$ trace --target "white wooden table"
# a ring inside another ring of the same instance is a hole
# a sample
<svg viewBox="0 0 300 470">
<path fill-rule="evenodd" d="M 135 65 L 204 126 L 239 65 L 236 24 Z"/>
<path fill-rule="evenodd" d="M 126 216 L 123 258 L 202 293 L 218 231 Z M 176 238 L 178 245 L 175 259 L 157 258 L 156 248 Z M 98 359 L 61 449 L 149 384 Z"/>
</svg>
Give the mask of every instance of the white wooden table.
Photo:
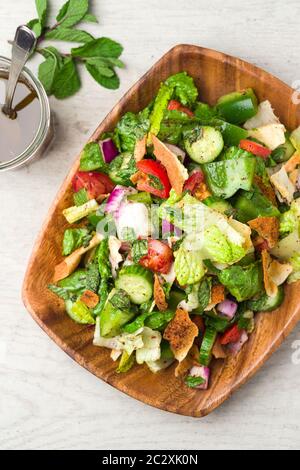
<svg viewBox="0 0 300 470">
<path fill-rule="evenodd" d="M 93 1 L 95 11 L 100 19 L 100 25 L 89 28 L 96 34 L 109 36 L 121 41 L 125 47 L 124 58 L 128 68 L 121 72 L 121 88 L 113 93 L 100 88 L 87 74 L 83 74 L 83 86 L 79 94 L 65 101 L 50 100 L 57 118 L 56 139 L 46 157 L 26 168 L 0 176 L 1 223 L 0 228 L 0 312 L 0 448 L 53 449 L 77 448 L 120 449 L 148 448 L 157 449 L 221 449 L 226 448 L 295 449 L 300 447 L 300 361 L 292 361 L 292 355 L 300 337 L 300 327 L 296 328 L 281 348 L 255 377 L 218 410 L 203 420 L 189 419 L 153 409 L 120 393 L 90 374 L 75 363 L 52 342 L 34 322 L 24 308 L 20 297 L 21 285 L 28 258 L 35 238 L 51 202 L 76 155 L 96 126 L 127 89 L 166 51 L 176 43 L 193 43 L 221 50 L 246 59 L 268 70 L 290 84 L 300 78 L 299 59 L 300 55 L 299 0 L 250 0 L 243 2 L 236 0 L 128 0 L 124 2 L 116 0 Z M 13 37 L 16 26 L 35 16 L 33 0 L 16 0 L 0 4 L 0 54 L 7 55 L 11 52 L 6 40 Z M 60 5 L 62 0 L 51 0 L 51 4 Z M 29 65 L 36 71 L 37 61 Z"/>
</svg>

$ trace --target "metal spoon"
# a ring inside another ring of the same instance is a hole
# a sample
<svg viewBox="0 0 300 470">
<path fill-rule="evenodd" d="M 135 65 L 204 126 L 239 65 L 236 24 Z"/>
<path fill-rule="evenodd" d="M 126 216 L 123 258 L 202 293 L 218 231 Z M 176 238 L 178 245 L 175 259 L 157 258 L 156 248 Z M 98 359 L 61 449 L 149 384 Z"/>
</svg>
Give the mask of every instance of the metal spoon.
<svg viewBox="0 0 300 470">
<path fill-rule="evenodd" d="M 28 59 L 36 44 L 36 37 L 32 30 L 31 30 L 26 26 L 19 26 L 17 29 L 14 40 L 12 44 L 12 57 L 11 64 L 7 86 L 6 91 L 6 96 L 5 103 L 2 109 L 3 113 L 12 118 L 16 118 L 16 112 L 12 109 L 12 105 L 16 87 L 21 73 Z"/>
</svg>

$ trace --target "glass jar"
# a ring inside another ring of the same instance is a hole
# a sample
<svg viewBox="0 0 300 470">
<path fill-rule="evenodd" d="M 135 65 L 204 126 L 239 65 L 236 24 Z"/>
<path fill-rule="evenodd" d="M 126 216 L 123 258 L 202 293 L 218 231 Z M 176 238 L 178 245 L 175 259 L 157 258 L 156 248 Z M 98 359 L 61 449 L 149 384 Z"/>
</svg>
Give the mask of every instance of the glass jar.
<svg viewBox="0 0 300 470">
<path fill-rule="evenodd" d="M 33 74 L 30 70 L 25 67 L 20 77 L 20 81 L 26 85 L 36 93 L 40 106 L 40 122 L 38 128 L 32 141 L 21 153 L 12 159 L 0 162 L 0 172 L 18 168 L 39 157 L 43 154 L 53 138 L 53 128 L 51 120 L 51 115 L 48 97 L 41 83 Z M 11 61 L 4 57 L 0 56 L 0 74 L 8 74 L 9 72 Z"/>
</svg>

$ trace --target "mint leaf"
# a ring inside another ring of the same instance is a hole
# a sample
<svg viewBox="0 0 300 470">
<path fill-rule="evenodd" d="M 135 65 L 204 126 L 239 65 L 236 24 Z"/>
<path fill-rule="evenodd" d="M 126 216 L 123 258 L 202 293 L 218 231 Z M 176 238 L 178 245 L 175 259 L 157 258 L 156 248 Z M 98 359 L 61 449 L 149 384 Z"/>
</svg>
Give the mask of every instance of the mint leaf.
<svg viewBox="0 0 300 470">
<path fill-rule="evenodd" d="M 59 287 L 53 284 L 49 284 L 47 287 L 48 289 L 59 297 L 66 301 L 67 300 L 69 300 L 70 296 L 70 294 L 65 288 L 61 287 Z"/>
<path fill-rule="evenodd" d="M 106 77 L 111 77 L 115 75 L 115 74 L 114 70 L 107 66 L 104 61 L 100 58 L 91 58 L 86 61 L 88 64 L 93 65 L 97 68 L 100 74 Z"/>
<path fill-rule="evenodd" d="M 54 81 L 57 74 L 59 70 L 62 65 L 62 59 L 58 51 L 55 48 L 49 47 L 40 51 L 41 53 L 46 59 L 43 63 L 40 64 L 38 74 L 39 79 L 42 83 L 44 87 L 47 94 L 50 95 L 52 94 Z"/>
<path fill-rule="evenodd" d="M 48 1 L 46 0 L 35 0 L 36 7 L 39 19 L 40 22 L 42 27 L 44 27 L 46 23 Z"/>
<path fill-rule="evenodd" d="M 58 27 L 53 30 L 46 33 L 45 37 L 48 39 L 67 41 L 72 42 L 87 43 L 92 40 L 94 39 L 92 35 L 85 31 L 62 27 L 63 26 L 59 27 Z"/>
<path fill-rule="evenodd" d="M 81 21 L 83 22 L 98 23 L 98 20 L 95 15 L 91 14 L 92 13 L 87 13 L 82 19 Z"/>
<path fill-rule="evenodd" d="M 77 48 L 73 48 L 71 51 L 72 57 L 90 58 L 95 57 L 118 58 L 122 54 L 123 48 L 120 44 L 114 41 L 109 38 L 103 37 L 102 38 L 96 39 L 83 46 Z"/>
<path fill-rule="evenodd" d="M 88 12 L 89 4 L 88 0 L 70 0 L 65 4 L 64 4 L 59 13 L 57 17 L 58 22 L 65 27 L 71 27 L 79 23 L 86 14 Z"/>
<path fill-rule="evenodd" d="M 69 58 L 65 58 L 62 66 L 55 76 L 55 80 L 53 84 L 53 92 L 54 96 L 58 99 L 63 99 L 71 96 L 77 92 L 80 88 L 81 84 L 77 69 L 73 59 Z"/>
<path fill-rule="evenodd" d="M 113 76 L 109 77 L 106 76 L 102 73 L 103 69 L 97 67 L 97 66 L 86 63 L 86 68 L 93 78 L 102 86 L 109 89 L 115 89 L 119 88 L 120 84 L 120 82 L 119 78 L 115 72 L 113 72 Z"/>
<path fill-rule="evenodd" d="M 136 264 L 139 262 L 142 257 L 147 255 L 148 253 L 148 241 L 144 239 L 139 239 L 141 240 L 135 240 L 132 245 L 131 255 L 134 262 Z"/>
<path fill-rule="evenodd" d="M 131 304 L 129 296 L 126 291 L 122 289 L 118 289 L 115 293 L 109 300 L 109 301 L 116 309 L 125 310 L 129 310 L 131 306 Z"/>
<path fill-rule="evenodd" d="M 201 377 L 191 376 L 187 376 L 184 381 L 187 386 L 191 388 L 194 388 L 205 383 L 205 379 Z"/>
<path fill-rule="evenodd" d="M 33 19 L 27 23 L 27 27 L 31 29 L 34 33 L 37 38 L 38 38 L 41 36 L 42 32 L 42 26 L 39 19 Z"/>
<path fill-rule="evenodd" d="M 70 1 L 71 0 L 69 0 L 64 4 L 63 5 L 59 11 L 58 15 L 56 17 L 57 22 L 60 22 L 65 16 L 69 7 Z"/>
</svg>

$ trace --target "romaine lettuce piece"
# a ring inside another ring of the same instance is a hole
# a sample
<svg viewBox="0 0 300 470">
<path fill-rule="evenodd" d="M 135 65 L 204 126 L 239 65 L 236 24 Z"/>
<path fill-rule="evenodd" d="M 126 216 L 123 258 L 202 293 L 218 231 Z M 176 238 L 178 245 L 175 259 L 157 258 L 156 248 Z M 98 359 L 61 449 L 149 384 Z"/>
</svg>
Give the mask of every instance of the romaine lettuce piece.
<svg viewBox="0 0 300 470">
<path fill-rule="evenodd" d="M 143 347 L 136 350 L 136 360 L 138 364 L 142 364 L 142 363 L 150 361 L 151 362 L 159 360 L 161 355 L 160 345 L 162 338 L 161 333 L 150 328 L 144 326 L 142 334 Z"/>
<path fill-rule="evenodd" d="M 187 284 L 193 284 L 199 282 L 205 273 L 205 268 L 203 262 L 203 258 L 200 250 L 196 250 L 190 251 L 186 249 L 183 245 L 181 245 L 175 256 L 175 271 L 177 280 L 179 284 L 183 286 Z"/>
<path fill-rule="evenodd" d="M 151 142 L 151 134 L 157 135 L 159 132 L 161 123 L 163 119 L 165 111 L 172 96 L 173 92 L 173 88 L 165 84 L 162 84 L 155 99 L 154 105 L 152 111 L 150 115 L 150 122 L 149 137 L 148 144 L 152 143 Z"/>
<path fill-rule="evenodd" d="M 91 199 L 86 203 L 80 206 L 73 206 L 63 210 L 63 214 L 68 222 L 68 223 L 72 224 L 76 222 L 85 217 L 93 212 L 95 212 L 98 208 L 99 207 L 97 202 L 95 199 Z"/>
<path fill-rule="evenodd" d="M 171 196 L 160 208 L 160 217 L 164 218 L 183 230 L 187 234 L 181 246 L 180 256 L 175 263 L 176 276 L 180 270 L 179 264 L 183 263 L 183 267 L 189 262 L 184 258 L 189 256 L 189 252 L 198 252 L 197 257 L 204 259 L 209 259 L 214 262 L 220 262 L 220 258 L 228 260 L 225 262 L 229 264 L 236 262 L 248 253 L 247 252 L 253 248 L 251 240 L 251 231 L 249 227 L 222 214 L 214 210 L 187 194 L 179 201 L 172 193 Z M 199 274 L 195 277 L 199 279 L 203 276 Z M 186 275 L 182 278 L 190 277 Z"/>
<path fill-rule="evenodd" d="M 280 221 L 280 234 L 283 235 L 287 235 L 292 232 L 299 229 L 300 219 L 300 199 L 296 199 L 298 200 L 293 201 L 289 210 L 281 214 Z"/>
<path fill-rule="evenodd" d="M 133 366 L 135 362 L 135 355 L 136 354 L 132 353 L 130 355 L 125 351 L 123 351 L 118 367 L 116 371 L 118 373 L 124 373 L 129 371 Z"/>
<path fill-rule="evenodd" d="M 193 78 L 189 76 L 186 72 L 181 72 L 171 76 L 166 80 L 165 84 L 170 87 L 173 91 L 173 97 L 179 100 L 182 104 L 186 106 L 190 106 L 194 104 L 196 100 L 198 95 L 198 91 L 196 86 L 195 86 Z"/>
<path fill-rule="evenodd" d="M 128 355 L 131 355 L 133 351 L 143 347 L 144 344 L 142 339 L 142 335 L 143 327 L 131 334 L 127 333 L 124 333 L 118 336 L 111 338 L 104 338 L 101 333 L 100 322 L 100 317 L 96 317 L 96 326 L 94 334 L 93 344 L 96 346 L 105 347 L 111 349 L 122 350 L 126 351 Z"/>
<path fill-rule="evenodd" d="M 300 253 L 295 253 L 289 260 L 290 264 L 291 263 L 293 270 L 288 279 L 288 282 L 289 284 L 297 281 L 300 280 Z"/>
<path fill-rule="evenodd" d="M 216 225 L 211 225 L 205 229 L 204 236 L 203 247 L 204 257 L 210 259 L 216 263 L 231 264 L 237 262 L 245 256 L 246 252 L 243 246 L 235 244 L 229 241 L 229 240 Z"/>
</svg>

